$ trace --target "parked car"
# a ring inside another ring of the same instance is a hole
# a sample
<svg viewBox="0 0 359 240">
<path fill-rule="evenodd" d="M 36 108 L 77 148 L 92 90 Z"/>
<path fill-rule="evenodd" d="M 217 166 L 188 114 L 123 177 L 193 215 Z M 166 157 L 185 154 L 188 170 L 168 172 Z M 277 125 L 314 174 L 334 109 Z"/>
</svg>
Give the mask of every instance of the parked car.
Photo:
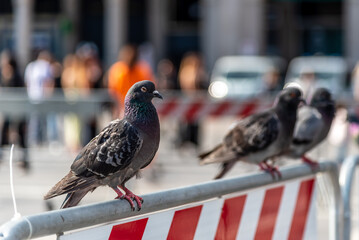
<svg viewBox="0 0 359 240">
<path fill-rule="evenodd" d="M 218 59 L 215 64 L 211 75 L 209 92 L 212 97 L 219 98 L 238 98 L 249 97 L 260 93 L 266 90 L 269 85 L 275 85 L 275 87 L 282 84 L 281 77 L 285 67 L 285 61 L 278 57 L 256 56 L 226 56 Z"/>
<path fill-rule="evenodd" d="M 346 61 L 343 57 L 331 56 L 304 56 L 292 59 L 289 65 L 285 81 L 286 83 L 295 82 L 299 83 L 302 86 L 305 93 L 309 91 L 309 89 L 313 89 L 317 87 L 325 87 L 331 90 L 332 94 L 337 95 L 341 92 L 346 89 L 346 80 L 348 68 Z"/>
</svg>

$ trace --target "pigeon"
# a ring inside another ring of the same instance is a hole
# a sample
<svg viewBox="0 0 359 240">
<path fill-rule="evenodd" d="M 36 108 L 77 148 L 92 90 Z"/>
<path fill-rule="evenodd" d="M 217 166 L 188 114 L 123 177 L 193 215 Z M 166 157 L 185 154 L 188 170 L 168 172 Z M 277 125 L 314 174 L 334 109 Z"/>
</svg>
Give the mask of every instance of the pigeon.
<svg viewBox="0 0 359 240">
<path fill-rule="evenodd" d="M 299 88 L 289 87 L 281 91 L 276 98 L 273 107 L 263 112 L 252 115 L 241 120 L 231 129 L 224 138 L 223 142 L 208 152 L 199 155 L 201 165 L 213 163 L 221 163 L 221 169 L 214 179 L 222 178 L 234 165 L 238 161 L 243 161 L 258 164 L 261 169 L 271 173 L 274 178 L 275 172 L 280 178 L 280 173 L 278 169 L 269 163 L 269 159 L 278 155 L 289 148 L 291 141 L 297 115 L 297 109 L 300 102 L 305 102 L 302 98 L 302 93 Z"/>
<path fill-rule="evenodd" d="M 335 115 L 335 104 L 332 98 L 330 93 L 327 89 L 323 88 L 318 88 L 314 93 L 310 101 L 309 105 L 299 108 L 298 113 L 297 121 L 296 123 L 292 141 L 287 156 L 294 158 L 302 158 L 303 162 L 305 162 L 310 165 L 312 169 L 316 168 L 318 164 L 305 156 L 305 153 L 312 149 L 325 139 L 329 132 L 333 119 Z"/>
<path fill-rule="evenodd" d="M 70 172 L 51 189 L 44 197 L 45 200 L 64 194 L 67 194 L 61 208 L 65 208 L 76 206 L 87 193 L 94 191 L 98 186 L 107 185 L 113 189 L 118 195 L 115 199 L 125 199 L 130 203 L 132 210 L 135 210 L 134 200 L 140 210 L 142 206 L 143 199 L 130 191 L 125 185 L 128 180 L 138 174 L 139 170 L 144 168 L 152 161 L 159 147 L 160 135 L 160 128 L 159 121 L 156 109 L 152 103 L 153 98 L 162 98 L 152 82 L 146 80 L 134 84 L 129 90 L 125 99 L 125 103 L 124 118 L 114 120 L 106 127 L 83 148 L 75 159 L 71 166 Z"/>
</svg>

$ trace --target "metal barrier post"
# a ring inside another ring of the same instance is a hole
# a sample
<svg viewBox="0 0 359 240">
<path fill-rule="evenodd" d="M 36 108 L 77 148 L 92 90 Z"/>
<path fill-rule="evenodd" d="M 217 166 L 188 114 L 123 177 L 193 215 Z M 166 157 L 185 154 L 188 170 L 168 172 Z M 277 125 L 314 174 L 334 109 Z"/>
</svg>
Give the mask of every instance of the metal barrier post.
<svg viewBox="0 0 359 240">
<path fill-rule="evenodd" d="M 350 239 L 351 231 L 351 197 L 352 185 L 354 177 L 355 169 L 359 162 L 359 156 L 350 156 L 345 159 L 343 163 L 341 168 L 339 181 L 341 188 L 341 192 L 343 200 L 344 208 L 344 219 L 343 223 L 344 225 L 343 232 L 344 240 L 348 240 Z"/>
<path fill-rule="evenodd" d="M 132 212 L 129 207 L 126 201 L 113 200 L 106 202 L 60 210 L 52 211 L 21 218 L 21 219 L 9 222 L 0 227 L 0 240 L 26 239 L 44 236 L 63 232 L 81 228 L 138 215 L 162 210 L 190 203 L 202 201 L 218 197 L 235 192 L 243 191 L 259 187 L 282 182 L 307 176 L 312 176 L 315 174 L 308 166 L 303 165 L 292 166 L 281 168 L 282 178 L 277 181 L 273 181 L 272 177 L 268 174 L 260 172 L 233 178 L 223 179 L 165 191 L 149 194 L 143 196 L 144 202 L 141 212 Z M 330 230 L 331 239 L 341 239 L 342 225 L 342 204 L 339 185 L 337 179 L 338 176 L 337 163 L 333 162 L 320 162 L 317 172 L 329 173 L 333 183 L 333 200 L 331 213 Z"/>
</svg>

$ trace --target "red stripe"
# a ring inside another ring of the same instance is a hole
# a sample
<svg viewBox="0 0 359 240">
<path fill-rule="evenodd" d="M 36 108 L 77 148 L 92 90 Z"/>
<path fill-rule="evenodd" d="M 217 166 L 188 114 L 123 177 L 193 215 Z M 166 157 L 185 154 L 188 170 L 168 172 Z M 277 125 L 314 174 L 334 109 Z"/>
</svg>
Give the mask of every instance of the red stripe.
<svg viewBox="0 0 359 240">
<path fill-rule="evenodd" d="M 192 121 L 196 120 L 196 113 L 198 113 L 198 112 L 202 107 L 204 105 L 202 101 L 199 101 L 192 103 L 188 110 L 186 111 L 185 115 L 185 119 L 189 122 L 194 122 Z"/>
<path fill-rule="evenodd" d="M 303 237 L 305 226 L 310 205 L 314 187 L 314 179 L 308 179 L 310 180 L 303 181 L 300 186 L 298 196 L 294 213 L 290 230 L 289 237 L 288 239 L 302 239 Z"/>
<path fill-rule="evenodd" d="M 229 101 L 224 101 L 222 102 L 217 104 L 215 109 L 212 111 L 210 115 L 215 116 L 219 116 L 223 115 L 223 113 L 229 109 L 232 105 Z"/>
<path fill-rule="evenodd" d="M 142 238 L 148 219 L 149 218 L 146 218 L 142 219 L 113 226 L 111 233 L 109 237 L 109 240 L 139 240 Z"/>
<path fill-rule="evenodd" d="M 245 117 L 250 115 L 250 114 L 254 113 L 257 107 L 257 101 L 253 101 L 251 102 L 243 103 L 243 107 L 241 107 L 239 113 L 238 111 L 237 116 L 241 117 Z"/>
<path fill-rule="evenodd" d="M 235 240 L 238 231 L 241 218 L 244 207 L 245 202 L 247 195 L 242 195 L 244 196 L 239 196 L 234 198 L 226 199 L 223 206 L 222 211 L 215 238 L 215 240 Z"/>
<path fill-rule="evenodd" d="M 170 100 L 163 103 L 164 106 L 159 109 L 158 110 L 158 114 L 162 116 L 166 116 L 177 107 L 178 104 L 176 99 L 174 98 L 172 99 L 170 99 Z"/>
<path fill-rule="evenodd" d="M 271 239 L 273 234 L 279 209 L 284 187 L 280 185 L 280 187 L 269 189 L 266 192 L 263 203 L 257 228 L 255 236 L 255 239 L 260 240 L 262 240 Z"/>
<path fill-rule="evenodd" d="M 193 239 L 196 229 L 202 208 L 202 205 L 194 207 L 176 211 L 173 218 L 169 232 L 167 238 L 167 240 L 186 240 Z"/>
</svg>

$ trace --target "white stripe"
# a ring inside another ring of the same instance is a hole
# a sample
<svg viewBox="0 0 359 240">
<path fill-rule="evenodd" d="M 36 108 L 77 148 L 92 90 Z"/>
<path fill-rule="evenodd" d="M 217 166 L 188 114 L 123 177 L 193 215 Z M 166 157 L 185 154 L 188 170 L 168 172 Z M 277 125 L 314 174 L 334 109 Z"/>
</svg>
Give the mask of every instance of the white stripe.
<svg viewBox="0 0 359 240">
<path fill-rule="evenodd" d="M 178 101 L 176 107 L 167 115 L 170 117 L 177 119 L 184 119 L 184 117 L 190 107 L 191 105 L 192 107 L 191 101 L 187 100 L 183 100 L 185 101 Z"/>
<path fill-rule="evenodd" d="M 262 207 L 263 201 L 265 194 L 265 188 L 261 189 L 259 189 L 248 193 L 241 219 L 241 220 L 238 232 L 236 238 L 237 240 L 246 239 L 254 239 L 255 234 L 257 226 L 259 220 L 260 212 Z"/>
<path fill-rule="evenodd" d="M 108 239 L 111 233 L 112 228 L 114 224 L 110 224 L 112 225 L 100 226 L 102 227 L 97 227 L 76 232 L 67 233 L 64 235 L 62 235 L 57 239 L 62 240 L 79 240 L 83 239 L 90 240 L 99 240 Z M 116 225 L 118 224 L 117 222 Z"/>
<path fill-rule="evenodd" d="M 206 202 L 204 203 L 202 209 L 198 224 L 196 230 L 194 237 L 194 240 L 201 240 L 214 239 L 220 218 L 224 201 L 223 197 L 219 199 Z"/>
<path fill-rule="evenodd" d="M 314 184 L 314 187 L 311 202 L 310 201 L 310 206 L 308 216 L 306 223 L 304 235 L 303 239 L 306 240 L 313 240 L 318 239 L 317 236 L 317 232 L 316 205 L 316 184 Z"/>
<path fill-rule="evenodd" d="M 194 114 L 193 119 L 197 120 L 201 120 L 201 119 L 206 117 L 209 116 L 212 111 L 216 106 L 215 104 L 201 103 L 203 104 L 201 108 Z"/>
<path fill-rule="evenodd" d="M 175 211 L 173 210 L 169 210 L 171 211 L 168 211 L 157 213 L 150 215 L 143 235 L 142 240 L 162 239 L 166 239 L 170 228 Z"/>
<path fill-rule="evenodd" d="M 289 231 L 290 229 L 296 203 L 300 184 L 301 182 L 297 180 L 298 181 L 290 182 L 286 183 L 284 189 L 278 214 L 276 223 L 272 239 L 277 240 L 288 239 Z"/>
</svg>

